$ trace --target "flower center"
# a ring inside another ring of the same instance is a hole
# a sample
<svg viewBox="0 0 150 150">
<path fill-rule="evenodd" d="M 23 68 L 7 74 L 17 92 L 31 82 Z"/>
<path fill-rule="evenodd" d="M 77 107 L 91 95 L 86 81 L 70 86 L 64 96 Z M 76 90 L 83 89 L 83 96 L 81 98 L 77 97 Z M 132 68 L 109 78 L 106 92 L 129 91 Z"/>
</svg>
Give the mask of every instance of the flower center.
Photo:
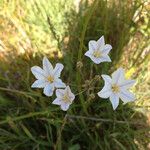
<svg viewBox="0 0 150 150">
<path fill-rule="evenodd" d="M 101 52 L 98 50 L 97 50 L 93 52 L 93 56 L 97 58 L 99 58 L 101 56 Z"/>
<path fill-rule="evenodd" d="M 48 76 L 47 79 L 51 84 L 54 80 L 54 77 L 50 76 Z"/>
<path fill-rule="evenodd" d="M 112 90 L 114 93 L 118 93 L 120 90 L 119 86 L 115 84 L 112 85 Z"/>
<path fill-rule="evenodd" d="M 69 97 L 66 93 L 65 95 L 64 93 L 63 100 L 65 103 L 70 103 L 71 102 Z"/>
</svg>

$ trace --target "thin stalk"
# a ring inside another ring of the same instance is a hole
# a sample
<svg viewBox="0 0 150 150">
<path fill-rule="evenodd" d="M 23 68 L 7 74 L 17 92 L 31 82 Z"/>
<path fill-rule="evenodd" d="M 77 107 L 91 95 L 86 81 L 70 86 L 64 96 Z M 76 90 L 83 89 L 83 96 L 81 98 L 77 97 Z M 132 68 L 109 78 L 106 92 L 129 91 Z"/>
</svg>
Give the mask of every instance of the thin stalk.
<svg viewBox="0 0 150 150">
<path fill-rule="evenodd" d="M 50 111 L 48 110 L 44 110 L 46 111 L 37 112 L 33 112 L 20 116 L 12 118 L 11 117 L 7 117 L 7 119 L 2 121 L 0 121 L 0 125 L 8 123 L 10 120 L 13 121 L 17 121 L 22 120 L 28 118 L 29 118 L 40 115 L 44 115 L 48 113 Z"/>
<path fill-rule="evenodd" d="M 111 123 L 126 124 L 130 124 L 141 125 L 145 125 L 137 121 L 136 122 L 134 121 L 135 122 L 127 121 L 114 120 L 110 119 L 100 118 L 91 117 L 83 116 L 67 115 L 67 118 L 70 119 L 82 119 L 86 120 L 95 121 L 107 123 Z"/>
<path fill-rule="evenodd" d="M 80 43 L 78 55 L 78 57 L 77 61 L 81 61 L 83 52 L 84 45 L 84 41 L 87 28 L 88 24 L 93 13 L 97 5 L 97 0 L 95 0 L 93 4 L 89 10 L 85 18 L 86 18 L 85 22 L 83 26 L 83 29 L 81 34 Z M 76 79 L 78 87 L 78 91 L 81 91 L 82 89 L 81 84 L 82 86 L 81 73 L 82 72 L 77 71 L 76 75 Z M 85 113 L 87 114 L 87 111 L 84 105 L 84 98 L 83 94 L 80 94 L 79 97 L 81 101 L 81 103 Z"/>
<path fill-rule="evenodd" d="M 61 138 L 62 132 L 64 128 L 67 121 L 67 114 L 66 114 L 63 120 L 60 130 L 59 129 L 56 143 L 55 150 L 61 150 Z"/>
<path fill-rule="evenodd" d="M 34 96 L 40 96 L 37 94 L 35 94 L 28 92 L 21 91 L 7 88 L 1 87 L 0 86 L 0 90 L 4 91 L 13 92 L 11 93 L 16 93 L 24 95 L 28 95 L 26 94 Z"/>
<path fill-rule="evenodd" d="M 35 103 L 36 101 L 36 99 L 29 95 L 38 96 L 37 94 L 34 94 L 27 92 L 17 90 L 11 89 L 0 87 L 1 92 L 2 91 L 5 91 L 19 94 L 24 95 L 26 97 L 32 99 Z"/>
</svg>

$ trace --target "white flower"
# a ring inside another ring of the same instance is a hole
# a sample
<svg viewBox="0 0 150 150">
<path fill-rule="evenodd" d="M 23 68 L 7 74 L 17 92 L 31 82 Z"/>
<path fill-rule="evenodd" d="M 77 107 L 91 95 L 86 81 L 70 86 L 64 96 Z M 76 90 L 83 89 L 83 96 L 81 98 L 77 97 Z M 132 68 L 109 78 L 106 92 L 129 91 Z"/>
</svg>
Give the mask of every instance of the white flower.
<svg viewBox="0 0 150 150">
<path fill-rule="evenodd" d="M 75 98 L 75 96 L 71 91 L 69 86 L 68 86 L 64 89 L 58 89 L 56 90 L 56 94 L 57 98 L 52 102 L 53 104 L 60 105 L 62 110 L 64 111 L 68 110 L 69 107 Z"/>
<path fill-rule="evenodd" d="M 108 55 L 108 54 L 112 48 L 112 46 L 108 44 L 105 44 L 104 37 L 103 35 L 98 41 L 94 41 L 94 40 L 89 41 L 89 50 L 84 54 L 89 57 L 90 57 L 93 62 L 97 64 L 101 63 L 102 62 L 111 62 L 111 60 L 109 56 Z"/>
<path fill-rule="evenodd" d="M 112 104 L 114 110 L 116 109 L 119 104 L 119 98 L 125 103 L 132 101 L 136 100 L 135 99 L 135 96 L 130 92 L 128 90 L 135 82 L 135 80 L 126 80 L 125 77 L 124 69 L 121 68 L 117 69 L 112 75 L 112 79 L 110 76 L 106 75 L 102 75 L 103 80 L 104 78 L 105 84 L 103 88 L 99 93 L 98 91 L 98 96 L 102 98 L 108 98 L 108 96 Z"/>
<path fill-rule="evenodd" d="M 31 87 L 34 88 L 44 88 L 44 94 L 47 96 L 52 96 L 53 94 L 54 89 L 57 88 L 63 88 L 67 86 L 61 81 L 63 80 L 59 79 L 62 69 L 63 71 L 64 66 L 62 64 L 58 63 L 56 65 L 54 69 L 52 65 L 49 61 L 45 56 L 43 59 L 43 69 L 37 66 L 32 67 L 31 70 L 33 74 L 37 79 L 32 85 Z"/>
</svg>

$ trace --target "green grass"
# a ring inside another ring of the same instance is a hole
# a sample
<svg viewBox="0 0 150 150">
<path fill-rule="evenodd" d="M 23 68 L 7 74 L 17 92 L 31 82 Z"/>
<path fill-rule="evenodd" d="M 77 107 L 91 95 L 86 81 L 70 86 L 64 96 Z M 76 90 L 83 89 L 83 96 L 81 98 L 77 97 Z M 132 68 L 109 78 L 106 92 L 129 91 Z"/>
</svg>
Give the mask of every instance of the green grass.
<svg viewBox="0 0 150 150">
<path fill-rule="evenodd" d="M 50 0 L 36 0 L 27 1 L 23 0 L 19 1 L 15 0 L 9 1 L 1 0 L 0 3 L 0 90 L 0 149 L 5 150 L 45 150 L 49 149 L 64 150 L 136 150 L 138 149 L 143 150 L 148 149 L 150 127 L 148 121 L 150 104 L 148 100 L 150 99 L 149 78 L 149 57 L 148 53 L 149 39 L 148 35 L 150 34 L 148 15 L 148 9 L 144 1 L 140 0 L 132 1 L 123 0 L 119 1 L 96 0 L 93 2 L 85 0 L 80 2 L 78 12 L 76 12 L 73 0 L 58 0 L 54 1 Z M 35 65 L 41 66 L 42 59 L 45 54 L 54 65 L 58 62 L 63 63 L 65 67 L 62 73 L 62 78 L 71 88 L 76 95 L 76 99 L 67 112 L 61 111 L 59 107 L 51 104 L 55 96 L 48 98 L 42 94 L 42 89 L 31 89 L 31 85 L 35 79 L 31 73 L 30 68 Z M 110 101 L 101 99 L 95 94 L 103 87 L 103 81 L 94 76 L 103 74 L 111 74 L 116 68 L 122 66 L 126 69 L 128 77 L 137 79 L 136 87 L 133 90 L 137 97 L 136 102 L 124 105 L 120 101 L 120 104 L 116 111 L 113 111 Z M 88 47 L 88 41 L 92 39 L 96 40 L 104 34 L 106 43 L 110 43 L 113 47 L 111 54 L 112 63 L 103 63 L 99 65 L 93 64 L 84 54 Z"/>
</svg>

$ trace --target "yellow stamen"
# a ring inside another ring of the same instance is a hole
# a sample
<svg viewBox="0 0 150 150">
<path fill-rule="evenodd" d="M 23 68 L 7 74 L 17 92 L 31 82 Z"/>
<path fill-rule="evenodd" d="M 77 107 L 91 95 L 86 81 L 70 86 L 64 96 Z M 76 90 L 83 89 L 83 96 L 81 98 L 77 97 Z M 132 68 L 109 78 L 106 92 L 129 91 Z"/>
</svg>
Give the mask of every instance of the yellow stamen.
<svg viewBox="0 0 150 150">
<path fill-rule="evenodd" d="M 66 94 L 64 94 L 63 99 L 64 102 L 66 103 L 70 103 L 71 101 L 68 95 Z"/>
<path fill-rule="evenodd" d="M 120 90 L 119 86 L 115 84 L 112 85 L 112 90 L 114 93 L 118 93 Z"/>
<path fill-rule="evenodd" d="M 98 50 L 97 50 L 93 52 L 93 56 L 97 58 L 99 58 L 101 56 L 101 52 Z"/>
<path fill-rule="evenodd" d="M 47 79 L 51 84 L 54 80 L 54 77 L 50 76 L 48 76 Z"/>
</svg>

